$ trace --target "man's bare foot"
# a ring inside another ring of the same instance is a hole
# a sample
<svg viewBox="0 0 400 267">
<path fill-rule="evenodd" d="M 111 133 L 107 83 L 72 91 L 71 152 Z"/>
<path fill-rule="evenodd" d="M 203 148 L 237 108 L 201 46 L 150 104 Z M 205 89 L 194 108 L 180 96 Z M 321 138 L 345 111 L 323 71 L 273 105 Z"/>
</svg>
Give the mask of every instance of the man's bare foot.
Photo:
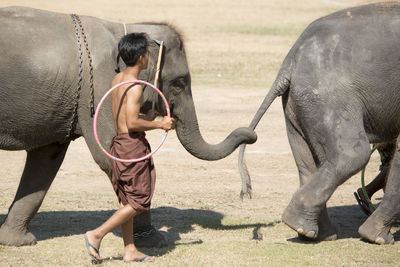
<svg viewBox="0 0 400 267">
<path fill-rule="evenodd" d="M 134 261 L 141 262 L 153 262 L 155 258 L 154 256 L 149 256 L 140 252 L 136 249 L 129 248 L 131 249 L 125 249 L 125 251 L 123 259 L 126 262 L 130 262 Z"/>
<path fill-rule="evenodd" d="M 94 231 L 89 231 L 85 234 L 89 247 L 88 245 L 89 254 L 91 254 L 95 259 L 100 261 L 102 260 L 98 252 L 99 248 L 100 248 L 101 240 L 102 239 L 98 238 Z M 96 250 L 97 248 L 97 252 Z"/>
</svg>

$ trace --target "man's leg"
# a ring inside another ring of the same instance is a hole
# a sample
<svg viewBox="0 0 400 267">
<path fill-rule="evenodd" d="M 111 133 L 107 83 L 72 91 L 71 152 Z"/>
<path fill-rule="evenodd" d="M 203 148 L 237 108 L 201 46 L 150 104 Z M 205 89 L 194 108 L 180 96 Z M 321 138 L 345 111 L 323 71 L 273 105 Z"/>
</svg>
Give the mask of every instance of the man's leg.
<svg viewBox="0 0 400 267">
<path fill-rule="evenodd" d="M 130 228 L 132 228 L 132 220 L 133 216 L 138 212 L 129 205 L 125 205 L 115 212 L 109 219 L 96 229 L 86 232 L 86 235 L 89 243 L 90 243 L 99 249 L 101 242 L 105 235 L 117 227 L 130 221 Z M 95 258 L 99 260 L 101 259 L 97 252 L 93 249 L 95 248 L 89 247 L 90 252 Z"/>
<path fill-rule="evenodd" d="M 133 230 L 132 226 L 133 222 L 133 217 L 129 218 L 125 223 L 121 224 L 121 228 L 124 244 L 124 258 L 123 256 L 124 261 L 129 262 L 142 259 L 145 262 L 154 260 L 154 257 L 150 257 L 138 251 L 134 243 L 133 234 Z"/>
</svg>

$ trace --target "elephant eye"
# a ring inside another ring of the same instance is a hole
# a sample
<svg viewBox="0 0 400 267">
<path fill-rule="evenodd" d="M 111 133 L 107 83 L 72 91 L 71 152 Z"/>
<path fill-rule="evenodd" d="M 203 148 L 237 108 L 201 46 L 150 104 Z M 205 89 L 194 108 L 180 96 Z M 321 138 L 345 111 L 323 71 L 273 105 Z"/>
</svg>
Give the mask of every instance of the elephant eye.
<svg viewBox="0 0 400 267">
<path fill-rule="evenodd" d="M 187 76 L 182 76 L 184 77 L 179 77 L 173 80 L 170 84 L 175 94 L 177 94 L 184 90 L 187 84 Z"/>
<path fill-rule="evenodd" d="M 172 85 L 175 87 L 184 87 L 185 85 L 185 79 L 184 77 L 180 77 L 176 79 L 172 82 Z"/>
</svg>

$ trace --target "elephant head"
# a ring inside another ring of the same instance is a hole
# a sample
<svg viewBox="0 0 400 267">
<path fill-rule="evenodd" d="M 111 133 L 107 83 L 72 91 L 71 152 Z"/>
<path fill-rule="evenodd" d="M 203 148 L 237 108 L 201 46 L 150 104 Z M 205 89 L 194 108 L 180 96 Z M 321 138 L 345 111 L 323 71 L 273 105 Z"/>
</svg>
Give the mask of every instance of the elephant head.
<svg viewBox="0 0 400 267">
<path fill-rule="evenodd" d="M 171 26 L 163 24 L 133 24 L 129 26 L 136 31 L 146 31 L 152 39 L 162 40 L 165 46 L 163 52 L 160 73 L 159 87 L 165 96 L 170 106 L 171 114 L 176 120 L 175 126 L 177 135 L 181 143 L 188 152 L 199 159 L 208 160 L 216 160 L 221 159 L 229 155 L 242 143 L 254 143 L 257 138 L 255 132 L 245 127 L 236 129 L 226 138 L 221 143 L 214 145 L 208 144 L 203 138 L 200 132 L 191 90 L 191 78 L 185 52 L 184 45 L 181 35 Z M 151 42 L 150 50 L 150 63 L 148 69 L 144 72 L 140 78 L 154 81 L 157 58 L 159 51 L 159 45 L 155 42 Z M 155 107 L 163 116 L 166 112 L 160 97 L 155 96 L 156 93 L 150 88 L 146 88 L 145 93 L 146 104 L 143 107 L 143 113 L 150 108 L 152 100 L 156 99 Z"/>
</svg>

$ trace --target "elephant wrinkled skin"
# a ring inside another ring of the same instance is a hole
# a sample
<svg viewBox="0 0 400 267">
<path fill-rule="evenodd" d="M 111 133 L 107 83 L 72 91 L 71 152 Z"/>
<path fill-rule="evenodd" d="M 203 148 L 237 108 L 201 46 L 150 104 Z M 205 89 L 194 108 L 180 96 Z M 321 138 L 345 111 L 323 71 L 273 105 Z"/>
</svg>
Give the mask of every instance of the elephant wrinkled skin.
<svg viewBox="0 0 400 267">
<path fill-rule="evenodd" d="M 371 242 L 381 244 L 394 242 L 393 236 L 390 232 L 391 226 L 400 216 L 400 156 L 399 152 L 400 112 L 400 3 L 379 3 L 343 10 L 317 20 L 308 26 L 288 53 L 281 67 L 276 80 L 253 119 L 249 128 L 254 129 L 270 105 L 278 96 L 282 97 L 288 137 L 300 177 L 300 186 L 283 214 L 283 221 L 300 235 L 306 238 L 321 240 L 330 240 L 337 239 L 337 231 L 330 221 L 327 212 L 326 203 L 338 186 L 365 167 L 370 157 L 370 144 L 388 142 L 397 138 L 396 150 L 390 168 L 385 195 L 379 207 L 358 230 L 361 237 Z M 239 165 L 243 181 L 242 194 L 249 193 L 250 179 L 243 163 L 243 156 L 245 145 L 241 145 L 239 156 Z"/>
<path fill-rule="evenodd" d="M 76 34 L 70 15 L 21 7 L 0 8 L 0 90 L 0 149 L 11 150 L 27 150 L 27 160 L 16 195 L 5 220 L 0 229 L 0 244 L 20 246 L 36 243 L 36 239 L 28 230 L 28 224 L 39 208 L 62 162 L 71 140 L 83 136 L 95 161 L 106 174 L 110 175 L 110 161 L 101 151 L 95 142 L 92 127 L 93 119 L 89 108 L 90 92 L 90 76 L 88 57 L 85 47 L 85 42 L 81 37 L 83 68 L 82 89 L 78 95 L 79 66 L 80 62 Z M 139 78 L 143 80 L 154 81 L 159 45 L 151 40 L 163 40 L 165 45 L 162 61 L 159 87 L 163 92 L 171 107 L 172 115 L 176 121 L 176 132 L 181 143 L 190 153 L 199 158 L 207 160 L 217 160 L 230 154 L 242 143 L 253 143 L 257 139 L 254 131 L 244 128 L 235 129 L 221 144 L 210 145 L 203 140 L 199 130 L 191 90 L 191 80 L 182 39 L 176 30 L 169 25 L 156 23 L 126 24 L 127 32 L 146 32 L 151 44 L 149 50 L 150 54 L 149 67 Z M 108 89 L 115 74 L 118 42 L 124 33 L 124 25 L 86 16 L 80 16 L 92 60 L 94 83 L 94 105 L 98 102 Z M 109 148 L 114 132 L 110 101 L 106 101 L 99 116 L 99 136 L 104 147 Z M 165 116 L 166 112 L 160 97 L 149 87 L 144 90 L 144 103 L 141 111 L 145 113 L 154 106 L 161 115 Z M 150 212 L 139 217 L 135 224 L 138 228 L 149 229 L 151 222 Z M 145 246 L 159 246 L 166 241 L 161 238 L 148 238 L 150 243 L 139 241 Z M 77 104 L 77 113 L 75 117 L 74 111 Z"/>
</svg>

